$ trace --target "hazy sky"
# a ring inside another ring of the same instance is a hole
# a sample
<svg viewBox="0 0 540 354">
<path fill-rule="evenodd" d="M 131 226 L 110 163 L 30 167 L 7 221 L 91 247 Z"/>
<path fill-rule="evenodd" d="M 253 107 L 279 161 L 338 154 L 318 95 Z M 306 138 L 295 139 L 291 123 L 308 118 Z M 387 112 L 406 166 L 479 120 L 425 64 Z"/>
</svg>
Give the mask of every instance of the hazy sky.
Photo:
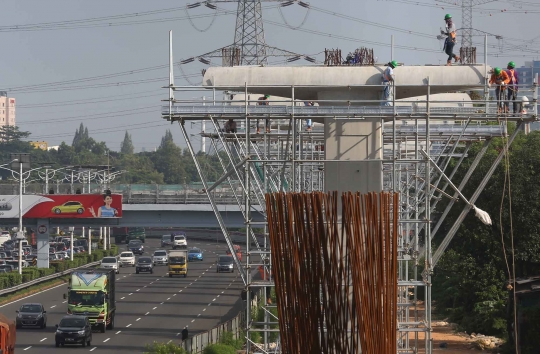
<svg viewBox="0 0 540 354">
<path fill-rule="evenodd" d="M 184 145 L 178 127 L 166 124 L 160 117 L 160 100 L 168 98 L 166 90 L 160 88 L 168 83 L 168 31 L 173 30 L 175 60 L 199 55 L 233 43 L 236 6 L 233 2 L 216 4 L 231 14 L 218 13 L 212 25 L 206 32 L 201 32 L 213 21 L 211 16 L 192 19 L 198 30 L 191 25 L 186 13 L 187 1 L 99 0 L 3 0 L 0 10 L 0 90 L 9 90 L 9 96 L 17 98 L 17 124 L 22 130 L 32 132 L 31 140 L 45 140 L 52 146 L 64 141 L 71 143 L 75 130 L 81 122 L 88 126 L 91 137 L 104 142 L 113 150 L 118 150 L 126 129 L 132 136 L 136 151 L 150 150 L 157 146 L 166 129 L 171 128 L 177 144 Z M 297 4 L 281 9 L 290 26 L 286 26 L 275 1 L 263 2 L 264 27 L 267 44 L 303 54 L 309 54 L 322 61 L 324 48 L 340 48 L 344 54 L 361 46 L 372 48 L 380 62 L 388 61 L 390 54 L 390 35 L 395 35 L 395 59 L 408 65 L 445 63 L 446 57 L 442 50 L 442 43 L 435 38 L 444 23 L 443 18 L 446 13 L 453 14 L 457 27 L 461 27 L 461 8 L 431 0 L 311 0 L 313 7 L 309 12 Z M 540 43 L 537 21 L 540 15 L 540 0 L 511 1 L 491 1 L 474 9 L 473 27 L 505 38 L 501 41 L 489 36 L 489 65 L 504 65 L 512 59 L 520 66 L 539 55 Z M 182 66 L 193 84 L 201 84 L 200 70 L 208 66 L 196 62 Z M 213 10 L 203 6 L 188 11 L 190 16 L 213 15 Z M 477 43 L 479 60 L 483 59 L 483 37 L 473 37 Z M 177 84 L 188 84 L 176 66 Z M 301 24 L 307 12 L 307 19 L 298 31 L 290 28 Z M 211 65 L 222 65 L 215 57 Z M 283 59 L 271 58 L 269 62 L 277 62 Z M 109 77 L 120 72 L 127 75 Z M 148 16 L 147 11 L 157 11 Z"/>
</svg>

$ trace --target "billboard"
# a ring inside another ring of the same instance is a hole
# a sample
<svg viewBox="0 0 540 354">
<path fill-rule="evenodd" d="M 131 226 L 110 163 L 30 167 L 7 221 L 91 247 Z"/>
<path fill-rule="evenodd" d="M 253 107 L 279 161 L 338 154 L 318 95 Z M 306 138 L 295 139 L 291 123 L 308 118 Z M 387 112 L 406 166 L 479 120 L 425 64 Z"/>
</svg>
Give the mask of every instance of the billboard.
<svg viewBox="0 0 540 354">
<path fill-rule="evenodd" d="M 118 218 L 122 217 L 122 194 L 110 194 L 106 195 L 96 194 L 69 194 L 67 195 L 23 195 L 23 206 L 22 210 L 23 218 Z M 19 218 L 19 195 L 0 195 L 0 218 Z"/>
</svg>

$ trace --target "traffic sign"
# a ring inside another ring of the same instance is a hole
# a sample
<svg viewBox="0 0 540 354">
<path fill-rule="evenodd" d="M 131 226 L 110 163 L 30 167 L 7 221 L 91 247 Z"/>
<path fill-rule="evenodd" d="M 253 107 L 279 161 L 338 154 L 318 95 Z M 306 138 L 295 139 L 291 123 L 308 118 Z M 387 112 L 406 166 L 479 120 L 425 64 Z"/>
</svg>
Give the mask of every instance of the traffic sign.
<svg viewBox="0 0 540 354">
<path fill-rule="evenodd" d="M 47 229 L 46 225 L 39 225 L 38 228 L 38 233 L 41 234 L 45 234 L 47 233 Z"/>
</svg>

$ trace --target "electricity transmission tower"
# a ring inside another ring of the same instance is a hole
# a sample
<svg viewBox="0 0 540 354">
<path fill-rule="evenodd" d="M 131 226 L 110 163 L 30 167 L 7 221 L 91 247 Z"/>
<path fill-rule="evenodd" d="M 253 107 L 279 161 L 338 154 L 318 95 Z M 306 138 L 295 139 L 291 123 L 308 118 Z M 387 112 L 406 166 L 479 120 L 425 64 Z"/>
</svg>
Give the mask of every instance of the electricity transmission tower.
<svg viewBox="0 0 540 354">
<path fill-rule="evenodd" d="M 241 65 L 267 65 L 266 45 L 262 17 L 262 9 L 260 0 L 238 0 L 238 6 L 235 33 L 234 42 L 234 46 L 241 49 L 239 52 L 240 56 L 239 61 Z"/>
<path fill-rule="evenodd" d="M 462 15 L 461 34 L 461 49 L 460 51 L 462 59 L 462 63 L 467 64 L 472 64 L 476 62 L 476 54 L 475 47 L 473 50 L 473 43 L 472 38 L 474 30 L 472 25 L 473 21 L 473 7 L 487 3 L 496 1 L 498 0 L 461 0 Z M 453 0 L 438 0 L 438 2 L 446 3 L 454 5 L 459 5 L 459 1 Z"/>
</svg>

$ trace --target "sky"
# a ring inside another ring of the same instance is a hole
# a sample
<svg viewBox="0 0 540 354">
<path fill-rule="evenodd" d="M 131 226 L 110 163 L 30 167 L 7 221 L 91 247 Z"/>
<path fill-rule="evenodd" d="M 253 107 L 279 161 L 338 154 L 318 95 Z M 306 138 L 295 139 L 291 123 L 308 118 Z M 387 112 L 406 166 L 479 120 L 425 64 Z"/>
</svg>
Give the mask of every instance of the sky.
<svg viewBox="0 0 540 354">
<path fill-rule="evenodd" d="M 218 7 L 218 12 L 204 6 L 188 10 L 186 5 L 197 1 L 173 0 L 150 1 L 146 0 L 83 1 L 79 0 L 2 0 L 0 15 L 0 90 L 17 99 L 16 122 L 20 129 L 31 133 L 30 140 L 48 142 L 49 146 L 59 145 L 63 141 L 71 145 L 75 131 L 82 121 L 96 141 L 104 141 L 111 150 L 119 150 L 126 130 L 131 134 L 136 152 L 154 150 L 167 129 L 171 129 L 176 143 L 185 146 L 178 127 L 166 123 L 160 116 L 161 99 L 167 99 L 167 90 L 160 87 L 168 85 L 168 31 L 173 30 L 174 61 L 198 56 L 233 43 L 237 3 L 213 1 Z M 279 1 L 262 1 L 265 36 L 268 45 L 311 56 L 322 62 L 324 48 L 340 48 L 343 54 L 360 47 L 373 48 L 378 62 L 387 62 L 390 57 L 390 37 L 395 36 L 394 59 L 407 65 L 444 64 L 446 56 L 442 51 L 442 42 L 436 39 L 446 13 L 452 14 L 458 29 L 461 23 L 460 1 L 405 0 L 311 0 L 309 10 L 295 3 L 279 10 Z M 540 13 L 540 0 L 515 0 L 499 1 L 473 0 L 477 5 L 473 13 L 473 28 L 503 37 L 488 36 L 488 63 L 493 66 L 505 66 L 510 59 L 520 67 L 527 61 L 540 58 L 540 37 L 537 23 Z M 200 85 L 202 80 L 201 70 L 209 66 L 195 62 L 175 67 L 176 85 Z M 200 122 L 190 125 L 194 145 L 200 144 Z M 483 60 L 483 37 L 473 37 L 477 50 L 478 61 Z M 220 58 L 212 58 L 210 65 L 221 66 Z M 269 62 L 280 63 L 283 58 L 270 58 Z M 314 65 L 302 60 L 295 65 Z"/>
</svg>

